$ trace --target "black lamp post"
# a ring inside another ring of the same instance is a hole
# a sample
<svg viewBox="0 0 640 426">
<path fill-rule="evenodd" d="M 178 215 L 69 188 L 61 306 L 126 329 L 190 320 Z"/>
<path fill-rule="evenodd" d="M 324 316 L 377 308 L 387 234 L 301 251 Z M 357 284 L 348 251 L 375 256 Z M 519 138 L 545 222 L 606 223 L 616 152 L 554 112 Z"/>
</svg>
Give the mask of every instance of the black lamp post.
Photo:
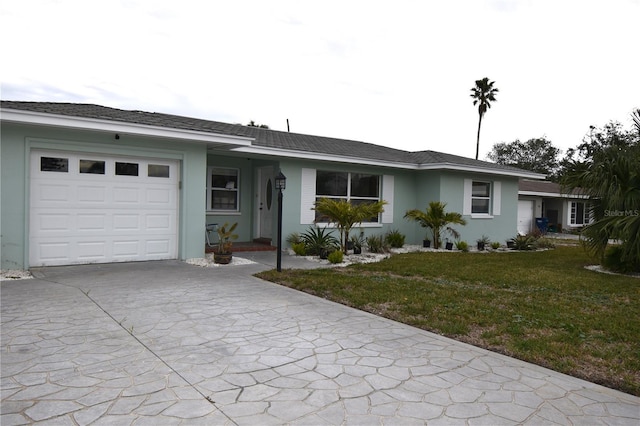
<svg viewBox="0 0 640 426">
<path fill-rule="evenodd" d="M 275 187 L 278 191 L 278 215 L 277 238 L 277 271 L 281 273 L 282 247 L 282 215 L 283 193 L 282 191 L 286 189 L 286 178 L 280 170 L 278 174 L 275 178 Z"/>
</svg>

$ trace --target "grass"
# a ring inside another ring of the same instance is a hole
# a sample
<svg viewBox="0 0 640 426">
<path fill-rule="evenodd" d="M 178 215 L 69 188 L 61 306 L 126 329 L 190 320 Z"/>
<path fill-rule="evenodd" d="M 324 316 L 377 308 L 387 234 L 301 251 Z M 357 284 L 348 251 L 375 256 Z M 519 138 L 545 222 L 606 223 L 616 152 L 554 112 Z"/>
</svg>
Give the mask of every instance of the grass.
<svg viewBox="0 0 640 426">
<path fill-rule="evenodd" d="M 334 269 L 268 271 L 257 275 L 264 279 L 481 347 L 521 359 L 632 394 L 640 396 L 640 279 L 629 277 L 602 274 L 584 269 L 585 265 L 594 264 L 580 247 L 563 246 L 554 250 L 523 253 L 445 253 L 431 252 L 396 255 L 379 263 L 359 265 Z"/>
</svg>

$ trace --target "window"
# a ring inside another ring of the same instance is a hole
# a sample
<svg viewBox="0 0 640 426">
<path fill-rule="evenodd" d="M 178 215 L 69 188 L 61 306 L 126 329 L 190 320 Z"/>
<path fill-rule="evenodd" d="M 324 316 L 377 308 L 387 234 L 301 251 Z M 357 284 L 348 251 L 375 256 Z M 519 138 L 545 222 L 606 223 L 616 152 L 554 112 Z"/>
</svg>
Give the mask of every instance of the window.
<svg viewBox="0 0 640 426">
<path fill-rule="evenodd" d="M 464 179 L 463 212 L 461 214 L 471 216 L 472 219 L 491 219 L 501 214 L 501 204 L 502 186 L 500 181 L 478 181 L 470 179 Z"/>
<path fill-rule="evenodd" d="M 570 215 L 570 225 L 585 225 L 590 223 L 590 218 L 588 206 L 583 202 L 571 202 Z"/>
<path fill-rule="evenodd" d="M 79 169 L 80 173 L 85 174 L 100 174 L 105 175 L 105 161 L 90 160 L 80 159 L 79 162 Z"/>
<path fill-rule="evenodd" d="M 169 171 L 170 167 L 167 165 L 148 164 L 148 177 L 152 177 L 169 178 L 170 176 Z"/>
<path fill-rule="evenodd" d="M 472 181 L 471 202 L 471 214 L 489 214 L 490 210 L 491 198 L 491 184 L 488 182 Z"/>
<path fill-rule="evenodd" d="M 60 172 L 64 172 L 64 173 L 68 172 L 68 158 L 41 157 L 41 164 L 40 171 Z"/>
<path fill-rule="evenodd" d="M 207 184 L 207 210 L 235 211 L 239 211 L 239 169 L 211 167 L 209 169 Z"/>
<path fill-rule="evenodd" d="M 115 174 L 125 176 L 138 176 L 138 167 L 139 167 L 138 163 L 115 162 Z"/>
<path fill-rule="evenodd" d="M 326 171 L 317 170 L 316 175 L 316 201 L 322 198 L 329 198 L 347 200 L 353 204 L 371 203 L 380 201 L 380 187 L 381 180 L 379 175 L 357 173 Z M 329 221 L 316 212 L 315 221 L 327 223 Z M 364 221 L 363 223 L 378 223 L 380 217 L 376 216 Z"/>
</svg>

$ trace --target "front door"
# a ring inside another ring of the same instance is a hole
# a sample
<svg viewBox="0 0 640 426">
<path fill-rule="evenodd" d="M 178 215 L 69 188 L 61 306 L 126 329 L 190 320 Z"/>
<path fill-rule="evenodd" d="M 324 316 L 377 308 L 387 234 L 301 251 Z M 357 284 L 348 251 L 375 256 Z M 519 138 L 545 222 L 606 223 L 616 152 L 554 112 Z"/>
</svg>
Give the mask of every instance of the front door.
<svg viewBox="0 0 640 426">
<path fill-rule="evenodd" d="M 272 214 L 277 202 L 274 189 L 274 179 L 272 167 L 264 167 L 259 169 L 258 170 L 258 182 L 259 186 L 258 201 L 258 205 L 259 211 L 258 215 L 259 237 L 271 239 L 272 237 L 273 218 Z"/>
</svg>

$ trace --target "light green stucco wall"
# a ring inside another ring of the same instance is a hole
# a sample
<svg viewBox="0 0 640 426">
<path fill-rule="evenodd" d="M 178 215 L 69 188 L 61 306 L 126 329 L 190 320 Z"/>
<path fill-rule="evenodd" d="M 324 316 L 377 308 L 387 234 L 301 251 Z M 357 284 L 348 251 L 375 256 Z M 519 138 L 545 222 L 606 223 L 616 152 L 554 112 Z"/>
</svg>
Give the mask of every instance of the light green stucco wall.
<svg viewBox="0 0 640 426">
<path fill-rule="evenodd" d="M 468 223 L 464 226 L 458 226 L 454 227 L 461 233 L 460 239 L 466 241 L 471 245 L 475 244 L 476 240 L 485 234 L 493 241 L 497 241 L 504 245 L 506 240 L 515 236 L 517 227 L 518 178 L 499 176 L 452 172 L 443 172 L 441 179 L 441 201 L 447 203 L 447 211 L 463 212 L 464 192 L 464 179 L 472 179 L 485 181 L 489 180 L 493 182 L 497 181 L 501 182 L 501 214 L 488 218 L 473 218 L 469 215 L 463 216 Z"/>
<path fill-rule="evenodd" d="M 1 219 L 0 226 L 1 268 L 6 269 L 28 269 L 29 154 L 32 149 L 41 149 L 64 150 L 71 152 L 94 152 L 109 155 L 138 156 L 149 158 L 175 159 L 180 161 L 182 189 L 180 193 L 179 222 L 179 240 L 178 255 L 180 259 L 202 257 L 205 219 L 204 212 L 205 205 L 203 184 L 206 174 L 206 146 L 201 144 L 192 144 L 177 140 L 159 139 L 123 135 L 116 141 L 113 133 L 104 133 L 29 126 L 7 123 L 3 123 L 0 148 L 1 166 L 1 194 L 0 199 Z"/>
<path fill-rule="evenodd" d="M 413 238 L 415 234 L 415 225 L 403 219 L 404 214 L 408 207 L 415 205 L 416 196 L 415 187 L 416 189 L 415 175 L 413 171 L 338 163 L 282 159 L 279 164 L 282 171 L 287 178 L 287 188 L 284 193 L 283 205 L 283 245 L 286 245 L 284 241 L 288 235 L 294 232 L 301 233 L 309 229 L 309 225 L 300 224 L 301 194 L 301 176 L 303 168 L 322 170 L 349 171 L 353 173 L 369 173 L 394 176 L 394 223 L 373 227 L 362 228 L 366 236 L 385 233 L 395 228 L 407 236 L 407 243 L 413 244 Z M 351 232 L 360 232 L 360 228 L 356 227 Z M 333 233 L 338 236 L 337 230 Z"/>
</svg>

